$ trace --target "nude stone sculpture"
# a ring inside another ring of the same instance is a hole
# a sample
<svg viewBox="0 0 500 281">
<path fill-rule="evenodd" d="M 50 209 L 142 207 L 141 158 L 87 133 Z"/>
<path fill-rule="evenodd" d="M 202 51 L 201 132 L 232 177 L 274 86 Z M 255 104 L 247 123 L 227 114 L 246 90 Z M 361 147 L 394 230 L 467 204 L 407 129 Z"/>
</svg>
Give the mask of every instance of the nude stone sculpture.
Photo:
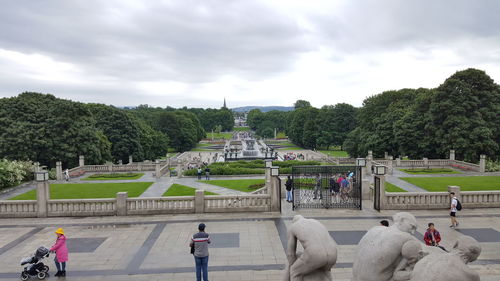
<svg viewBox="0 0 500 281">
<path fill-rule="evenodd" d="M 399 264 L 396 268 L 394 272 L 393 277 L 391 280 L 396 281 L 403 281 L 410 280 L 412 276 L 412 272 L 416 263 L 426 255 L 422 249 L 422 243 L 415 241 L 408 241 L 403 245 L 401 254 L 403 258 Z"/>
<path fill-rule="evenodd" d="M 478 258 L 481 252 L 480 244 L 473 238 L 469 236 L 461 236 L 458 239 L 450 253 L 442 252 L 434 252 L 428 255 L 421 260 L 417 262 L 412 273 L 411 281 L 479 281 L 480 279 L 479 274 L 468 267 L 467 263 L 474 261 Z"/>
<path fill-rule="evenodd" d="M 288 241 L 287 252 L 288 264 L 285 270 L 283 281 L 328 281 L 332 280 L 330 271 L 332 267 L 336 262 L 337 256 L 337 246 L 327 230 L 321 223 L 313 219 L 306 219 L 300 215 L 296 215 L 293 219 L 292 223 L 288 231 Z M 304 249 L 304 253 L 296 253 L 297 247 L 297 239 Z"/>
<path fill-rule="evenodd" d="M 353 266 L 353 281 L 388 281 L 392 280 L 396 269 L 401 270 L 398 266 L 402 267 L 401 263 L 403 259 L 403 247 L 406 243 L 412 241 L 421 243 L 413 235 L 417 226 L 415 217 L 411 214 L 406 212 L 400 212 L 393 216 L 394 223 L 391 227 L 379 226 L 375 226 L 368 231 L 359 242 L 357 251 Z M 410 246 L 416 244 L 407 244 Z"/>
</svg>

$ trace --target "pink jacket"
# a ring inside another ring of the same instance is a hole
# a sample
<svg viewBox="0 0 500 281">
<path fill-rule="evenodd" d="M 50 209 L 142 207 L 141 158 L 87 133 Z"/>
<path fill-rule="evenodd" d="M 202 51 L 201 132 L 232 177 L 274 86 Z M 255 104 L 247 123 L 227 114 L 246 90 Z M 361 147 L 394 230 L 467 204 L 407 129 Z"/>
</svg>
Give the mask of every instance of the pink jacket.
<svg viewBox="0 0 500 281">
<path fill-rule="evenodd" d="M 63 235 L 61 235 L 61 236 L 57 238 L 56 242 L 52 247 L 50 250 L 51 251 L 55 251 L 56 253 L 56 257 L 58 262 L 64 262 L 68 261 L 68 250 L 66 244 L 66 237 Z"/>
</svg>

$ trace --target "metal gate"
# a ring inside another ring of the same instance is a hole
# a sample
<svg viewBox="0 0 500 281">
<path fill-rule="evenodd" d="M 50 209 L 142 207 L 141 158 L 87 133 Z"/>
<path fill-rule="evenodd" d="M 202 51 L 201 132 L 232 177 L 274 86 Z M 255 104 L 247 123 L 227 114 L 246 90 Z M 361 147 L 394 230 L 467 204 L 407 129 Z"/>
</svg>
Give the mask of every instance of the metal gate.
<svg viewBox="0 0 500 281">
<path fill-rule="evenodd" d="M 380 178 L 376 176 L 374 178 L 374 209 L 378 211 L 380 211 Z"/>
<path fill-rule="evenodd" d="M 360 166 L 294 166 L 292 169 L 293 195 L 293 209 L 302 208 L 341 208 L 362 209 L 361 190 L 362 177 Z"/>
</svg>

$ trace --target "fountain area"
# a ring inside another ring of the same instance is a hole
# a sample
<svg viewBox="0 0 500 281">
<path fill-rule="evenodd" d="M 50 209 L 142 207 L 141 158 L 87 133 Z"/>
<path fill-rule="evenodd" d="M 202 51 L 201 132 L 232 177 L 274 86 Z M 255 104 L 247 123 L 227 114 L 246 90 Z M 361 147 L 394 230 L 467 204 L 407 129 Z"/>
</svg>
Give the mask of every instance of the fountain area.
<svg viewBox="0 0 500 281">
<path fill-rule="evenodd" d="M 256 140 L 251 133 L 247 132 L 237 132 L 233 135 L 233 139 L 227 141 L 224 150 L 224 157 L 225 161 L 249 160 L 262 159 L 277 159 L 277 152 L 274 152 L 274 150 L 269 148 L 259 141 Z"/>
</svg>

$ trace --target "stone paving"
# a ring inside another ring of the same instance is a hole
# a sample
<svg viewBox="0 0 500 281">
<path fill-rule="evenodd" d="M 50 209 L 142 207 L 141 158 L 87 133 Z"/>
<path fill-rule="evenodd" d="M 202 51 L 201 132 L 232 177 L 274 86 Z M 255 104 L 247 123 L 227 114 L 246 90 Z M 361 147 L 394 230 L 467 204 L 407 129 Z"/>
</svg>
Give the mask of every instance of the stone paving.
<svg viewBox="0 0 500 281">
<path fill-rule="evenodd" d="M 299 214 L 320 220 L 327 228 L 338 244 L 338 260 L 332 272 L 335 280 L 349 280 L 357 242 L 368 229 L 378 224 L 380 220 L 390 218 L 396 211 L 375 212 L 370 208 L 371 202 L 365 201 L 363 210 L 331 209 L 313 209 L 292 211 L 290 204 L 282 201 L 282 213 L 261 213 L 176 215 L 109 217 L 26 219 L 0 219 L 0 280 L 17 280 L 21 269 L 19 259 L 29 255 L 40 245 L 51 246 L 55 239 L 54 230 L 63 226 L 67 234 L 70 257 L 67 280 L 194 280 L 194 263 L 189 251 L 188 243 L 199 222 L 205 222 L 213 241 L 210 247 L 209 276 L 211 281 L 258 280 L 280 280 L 285 261 L 286 232 L 294 214 Z M 459 212 L 460 229 L 449 229 L 449 218 L 446 211 L 412 211 L 418 221 L 417 237 L 421 238 L 428 222 L 434 221 L 443 238 L 442 245 L 450 249 L 457 237 L 465 233 L 476 238 L 482 244 L 482 255 L 470 266 L 480 272 L 482 281 L 500 280 L 500 209 L 476 209 Z M 47 261 L 53 274 L 53 264 L 51 256 Z"/>
</svg>

